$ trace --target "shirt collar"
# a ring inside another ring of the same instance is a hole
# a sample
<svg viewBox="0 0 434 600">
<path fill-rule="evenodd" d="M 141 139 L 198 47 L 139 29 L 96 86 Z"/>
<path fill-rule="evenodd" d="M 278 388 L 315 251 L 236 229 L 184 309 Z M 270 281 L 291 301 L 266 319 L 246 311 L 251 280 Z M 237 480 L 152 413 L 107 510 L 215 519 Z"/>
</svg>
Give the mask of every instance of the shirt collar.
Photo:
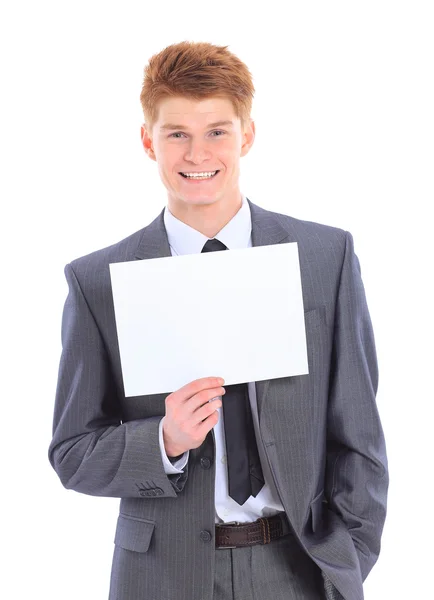
<svg viewBox="0 0 434 600">
<path fill-rule="evenodd" d="M 200 232 L 176 218 L 166 206 L 164 213 L 164 222 L 168 238 L 169 244 L 173 253 L 179 255 L 201 253 L 204 245 L 209 238 Z M 252 229 L 250 208 L 245 196 L 242 193 L 242 205 L 240 209 L 232 219 L 216 234 L 215 238 L 222 242 L 229 249 L 248 248 L 251 243 L 251 229 Z"/>
</svg>

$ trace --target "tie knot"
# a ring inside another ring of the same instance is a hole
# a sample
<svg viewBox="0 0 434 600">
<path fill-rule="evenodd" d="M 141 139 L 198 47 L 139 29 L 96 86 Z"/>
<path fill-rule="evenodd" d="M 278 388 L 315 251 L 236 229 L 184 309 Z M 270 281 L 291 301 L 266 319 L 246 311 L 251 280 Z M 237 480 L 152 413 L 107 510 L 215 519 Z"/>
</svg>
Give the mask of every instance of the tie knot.
<svg viewBox="0 0 434 600">
<path fill-rule="evenodd" d="M 202 250 L 202 252 L 209 252 L 227 250 L 227 247 L 223 243 L 216 239 L 209 239 L 205 244 Z"/>
</svg>

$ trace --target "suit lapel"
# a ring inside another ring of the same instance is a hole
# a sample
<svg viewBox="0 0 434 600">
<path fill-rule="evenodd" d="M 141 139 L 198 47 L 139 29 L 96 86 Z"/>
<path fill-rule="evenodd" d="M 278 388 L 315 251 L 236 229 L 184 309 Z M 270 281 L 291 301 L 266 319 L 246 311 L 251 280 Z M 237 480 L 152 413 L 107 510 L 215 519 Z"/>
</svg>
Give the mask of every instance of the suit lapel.
<svg viewBox="0 0 434 600">
<path fill-rule="evenodd" d="M 248 200 L 250 206 L 252 219 L 252 246 L 261 246 L 272 245 L 280 243 L 287 243 L 291 241 L 286 230 L 282 227 L 276 217 L 275 213 L 270 212 L 255 205 Z M 263 380 L 255 382 L 257 401 L 257 405 L 259 424 L 261 420 L 262 409 L 265 403 L 267 392 L 270 384 L 270 380 Z"/>
<path fill-rule="evenodd" d="M 266 210 L 254 204 L 247 198 L 251 210 L 252 228 L 252 246 L 263 246 L 294 241 L 285 229 L 281 226 L 275 213 Z M 164 223 L 164 208 L 156 219 L 145 228 L 135 254 L 135 258 L 139 260 L 172 256 Z M 264 404 L 270 380 L 255 382 L 256 389 L 258 410 L 258 415 L 260 420 L 262 407 Z"/>
</svg>

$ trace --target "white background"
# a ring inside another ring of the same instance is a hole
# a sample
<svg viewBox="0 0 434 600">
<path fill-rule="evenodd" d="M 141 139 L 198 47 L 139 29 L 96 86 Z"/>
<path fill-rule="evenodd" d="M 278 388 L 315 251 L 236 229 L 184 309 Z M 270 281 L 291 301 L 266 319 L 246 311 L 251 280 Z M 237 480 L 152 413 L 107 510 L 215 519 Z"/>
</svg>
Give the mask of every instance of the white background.
<svg viewBox="0 0 434 600">
<path fill-rule="evenodd" d="M 143 69 L 149 57 L 169 44 L 188 39 L 226 45 L 250 67 L 257 90 L 253 110 L 258 135 L 251 153 L 242 160 L 241 190 L 255 203 L 267 209 L 342 228 L 353 234 L 376 337 L 380 374 L 378 402 L 387 440 L 391 477 L 388 512 L 380 558 L 365 583 L 366 600 L 432 597 L 432 582 L 433 370 L 431 205 L 433 201 L 433 61 L 434 57 L 432 3 L 416 1 L 267 2 L 261 7 L 251 3 L 151 2 L 84 1 L 3 2 L 0 17 L 0 93 L 2 294 L 2 524 L 3 576 L 0 583 L 1 598 L 88 599 L 107 598 L 118 499 L 88 497 L 63 488 L 47 459 L 60 350 L 61 315 L 67 290 L 62 268 L 70 260 L 123 239 L 155 219 L 167 201 L 155 164 L 145 155 L 140 143 L 141 108 L 139 101 Z"/>
</svg>

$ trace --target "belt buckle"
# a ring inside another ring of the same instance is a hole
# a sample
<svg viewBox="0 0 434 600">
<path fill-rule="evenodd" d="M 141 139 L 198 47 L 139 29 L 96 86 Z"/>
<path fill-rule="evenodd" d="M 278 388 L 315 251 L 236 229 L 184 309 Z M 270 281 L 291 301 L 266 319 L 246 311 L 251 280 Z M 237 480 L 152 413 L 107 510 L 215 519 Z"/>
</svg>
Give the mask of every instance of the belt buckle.
<svg viewBox="0 0 434 600">
<path fill-rule="evenodd" d="M 223 527 L 227 525 L 239 525 L 242 523 L 235 521 L 230 521 L 232 522 L 220 523 L 222 524 L 217 524 L 218 527 Z M 237 548 L 237 546 L 229 547 L 231 546 L 216 546 L 216 549 L 233 549 Z"/>
</svg>

